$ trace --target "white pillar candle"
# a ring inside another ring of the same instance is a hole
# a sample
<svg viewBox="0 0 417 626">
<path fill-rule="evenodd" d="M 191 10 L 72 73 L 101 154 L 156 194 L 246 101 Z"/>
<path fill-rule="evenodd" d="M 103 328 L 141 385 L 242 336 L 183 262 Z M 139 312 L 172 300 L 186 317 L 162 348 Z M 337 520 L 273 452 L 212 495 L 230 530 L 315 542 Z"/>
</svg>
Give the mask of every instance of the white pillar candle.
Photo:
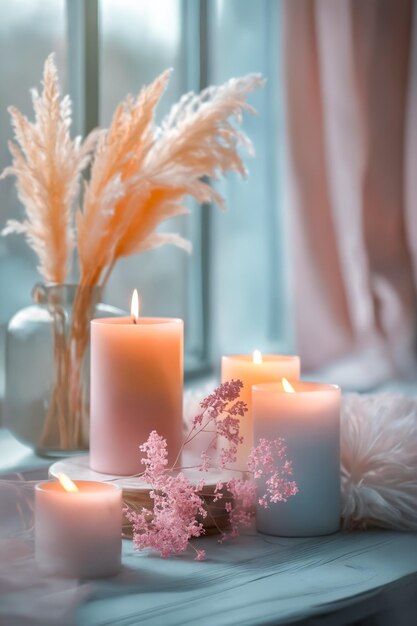
<svg viewBox="0 0 417 626">
<path fill-rule="evenodd" d="M 122 491 L 117 485 L 86 481 L 68 481 L 72 491 L 68 491 L 57 481 L 49 481 L 38 484 L 35 489 L 35 546 L 36 560 L 39 566 L 48 572 L 67 577 L 82 578 L 93 578 L 114 575 L 120 570 L 121 564 L 122 504 Z"/>
<path fill-rule="evenodd" d="M 253 389 L 254 439 L 255 446 L 262 437 L 271 440 L 284 437 L 287 448 L 287 454 L 293 465 L 293 477 L 300 491 L 286 501 L 272 504 L 266 509 L 258 505 L 256 521 L 257 529 L 263 533 L 280 536 L 313 536 L 329 534 L 338 530 L 340 525 L 341 498 L 340 491 L 340 390 L 337 386 L 305 382 L 292 382 L 293 392 L 284 390 L 282 383 L 255 385 Z M 258 490 L 263 491 L 261 482 Z"/>
<path fill-rule="evenodd" d="M 252 355 L 234 355 L 222 357 L 221 378 L 223 382 L 233 379 L 241 379 L 243 387 L 239 398 L 247 404 L 248 410 L 244 417 L 240 419 L 240 433 L 243 437 L 243 443 L 238 447 L 237 460 L 234 466 L 240 469 L 246 469 L 248 456 L 253 444 L 252 388 L 254 384 L 262 383 L 275 382 L 283 377 L 293 380 L 299 380 L 300 372 L 300 361 L 298 356 L 276 355 L 263 355 L 256 349 Z"/>
<path fill-rule="evenodd" d="M 173 463 L 180 449 L 182 433 L 183 351 L 183 321 L 179 319 L 163 318 L 127 318 L 98 319 L 91 321 L 91 354 L 90 465 L 93 470 L 104 473 L 120 475 L 133 475 L 143 471 L 139 446 L 147 440 L 151 431 L 155 430 L 168 441 L 168 462 Z"/>
</svg>

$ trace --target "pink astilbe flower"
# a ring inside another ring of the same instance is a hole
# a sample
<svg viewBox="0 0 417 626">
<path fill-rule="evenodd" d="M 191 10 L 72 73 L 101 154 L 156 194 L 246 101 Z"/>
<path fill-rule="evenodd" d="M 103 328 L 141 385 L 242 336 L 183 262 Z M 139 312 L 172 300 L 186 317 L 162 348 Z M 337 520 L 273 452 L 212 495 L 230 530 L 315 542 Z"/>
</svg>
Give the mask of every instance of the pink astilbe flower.
<svg viewBox="0 0 417 626">
<path fill-rule="evenodd" d="M 257 493 L 256 484 L 254 480 L 232 479 L 226 483 L 226 490 L 232 499 L 225 502 L 225 511 L 229 514 L 230 528 L 230 532 L 222 534 L 220 541 L 230 538 L 238 536 L 239 532 L 239 528 L 250 526 L 254 517 L 257 499 Z"/>
<path fill-rule="evenodd" d="M 191 429 L 178 454 L 176 462 L 168 469 L 166 440 L 155 431 L 151 433 L 147 441 L 140 446 L 141 452 L 145 453 L 142 463 L 145 467 L 144 478 L 153 487 L 149 494 L 153 502 L 153 509 L 143 508 L 139 511 L 124 510 L 133 527 L 133 540 L 137 549 L 154 548 L 164 557 L 183 552 L 190 546 L 190 539 L 201 536 L 204 532 L 202 521 L 207 515 L 203 495 L 204 480 L 193 486 L 177 465 L 184 447 L 202 432 L 209 433 L 213 437 L 207 449 L 201 453 L 201 462 L 197 469 L 207 471 L 216 465 L 208 453 L 215 446 L 218 436 L 227 443 L 221 448 L 218 464 L 222 469 L 235 460 L 238 447 L 243 440 L 240 434 L 240 418 L 244 418 L 247 408 L 246 404 L 238 399 L 243 385 L 240 380 L 232 380 L 221 384 L 200 403 L 201 410 L 193 419 Z M 220 541 L 237 536 L 241 527 L 249 526 L 253 520 L 257 504 L 267 507 L 272 503 L 284 501 L 298 492 L 297 484 L 288 478 L 292 476 L 292 465 L 286 454 L 286 447 L 283 438 L 270 441 L 262 438 L 249 456 L 247 473 L 241 472 L 242 477 L 218 482 L 209 495 L 212 503 L 225 511 L 229 517 L 230 531 L 221 533 Z M 192 546 L 196 555 L 195 560 L 205 560 L 205 550 L 198 550 Z M 252 474 L 251 480 L 246 476 Z"/>
<path fill-rule="evenodd" d="M 208 452 L 216 448 L 218 440 L 224 442 L 219 452 L 219 463 L 222 468 L 226 467 L 228 463 L 234 463 L 236 459 L 238 446 L 243 442 L 243 438 L 240 434 L 240 418 L 244 418 L 248 406 L 239 398 L 243 383 L 239 380 L 230 380 L 219 385 L 214 391 L 201 401 L 200 406 L 202 410 L 192 421 L 192 427 L 180 451 L 201 432 L 214 434 L 209 448 L 202 455 L 202 471 L 207 470 L 212 464 L 210 456 Z"/>
<path fill-rule="evenodd" d="M 225 509 L 229 516 L 231 530 L 227 533 L 222 533 L 220 541 L 235 537 L 239 534 L 239 528 L 250 526 L 254 517 L 257 503 L 266 508 L 272 503 L 284 502 L 299 491 L 295 481 L 287 480 L 292 474 L 292 465 L 286 455 L 286 447 L 283 439 L 279 438 L 271 441 L 262 438 L 256 447 L 251 450 L 248 461 L 248 470 L 252 475 L 252 479 L 230 479 L 224 486 L 230 499 L 226 499 Z M 220 494 L 224 495 L 222 483 L 216 485 L 215 494 L 216 501 L 220 498 Z"/>
<path fill-rule="evenodd" d="M 146 467 L 144 478 L 155 487 L 150 492 L 150 496 L 153 501 L 153 510 L 142 508 L 139 512 L 125 508 L 126 517 L 132 523 L 134 543 L 137 549 L 152 548 L 158 551 L 164 557 L 180 553 L 186 550 L 192 537 L 197 537 L 204 533 L 203 525 L 197 518 L 204 518 L 207 514 L 204 508 L 204 503 L 199 494 L 204 486 L 204 480 L 193 486 L 183 474 L 179 473 L 174 476 L 166 472 L 167 458 L 167 447 L 166 440 L 153 431 L 147 441 L 139 447 L 147 455 L 141 461 Z M 202 551 L 201 553 L 198 560 L 203 560 Z"/>
<path fill-rule="evenodd" d="M 205 560 L 206 556 L 206 554 L 205 550 L 196 550 L 196 555 L 195 560 L 200 561 Z"/>
<path fill-rule="evenodd" d="M 288 498 L 298 493 L 298 488 L 296 482 L 288 479 L 293 474 L 292 463 L 287 459 L 286 452 L 286 447 L 283 439 L 281 438 L 270 441 L 264 438 L 259 440 L 258 444 L 250 453 L 248 460 L 248 470 L 253 473 L 254 479 L 260 479 L 258 491 L 263 492 L 259 497 L 258 501 L 261 506 L 268 508 L 270 503 L 282 502 L 286 502 Z"/>
<path fill-rule="evenodd" d="M 146 453 L 146 456 L 141 459 L 141 463 L 147 467 L 144 474 L 144 479 L 151 483 L 158 484 L 161 479 L 163 479 L 164 472 L 168 463 L 167 457 L 166 440 L 155 431 L 152 430 L 147 441 L 139 446 L 140 451 Z"/>
</svg>

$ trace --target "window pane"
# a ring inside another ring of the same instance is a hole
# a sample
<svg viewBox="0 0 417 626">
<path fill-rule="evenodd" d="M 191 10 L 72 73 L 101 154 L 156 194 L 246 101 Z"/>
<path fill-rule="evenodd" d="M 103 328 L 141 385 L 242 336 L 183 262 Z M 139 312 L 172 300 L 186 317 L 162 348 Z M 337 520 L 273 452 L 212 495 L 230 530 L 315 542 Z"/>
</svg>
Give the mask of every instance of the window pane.
<svg viewBox="0 0 417 626">
<path fill-rule="evenodd" d="M 39 88 L 44 60 L 51 52 L 55 52 L 63 92 L 66 88 L 66 75 L 65 0 L 0 0 L 0 83 L 3 87 L 0 91 L 0 171 L 12 162 L 6 143 L 13 137 L 7 107 L 13 104 L 33 120 L 33 116 L 30 95 L 30 88 L 35 86 Z M 6 238 L 0 237 L 0 354 L 3 359 L 3 351 L 1 347 L 5 326 L 8 320 L 19 308 L 30 304 L 31 288 L 40 278 L 36 270 L 36 260 L 34 254 L 28 247 L 22 237 L 12 235 Z M 23 209 L 16 197 L 14 178 L 10 177 L 0 182 L 0 226 L 3 227 L 7 219 L 23 217 Z"/>
<path fill-rule="evenodd" d="M 283 128 L 281 120 L 279 38 L 279 3 L 274 0 L 217 0 L 213 4 L 209 33 L 210 55 L 209 60 L 210 82 L 220 83 L 232 77 L 253 72 L 262 73 L 267 80 L 265 87 L 248 99 L 258 111 L 257 117 L 245 113 L 243 127 L 253 142 L 256 154 L 254 158 L 245 158 L 250 176 L 244 181 L 234 175 L 218 185 L 225 199 L 229 210 L 223 213 L 216 211 L 212 215 L 213 223 L 213 322 L 219 349 L 226 353 L 249 352 L 256 348 L 263 350 L 290 350 L 283 255 L 284 236 L 279 199 L 279 157 L 282 144 Z"/>
<path fill-rule="evenodd" d="M 180 97 L 186 88 L 182 61 L 183 57 L 181 0 L 106 0 L 100 4 L 101 16 L 101 62 L 100 77 L 101 125 L 108 126 L 115 107 L 128 93 L 137 94 L 142 86 L 151 82 L 160 73 L 168 67 L 174 68 L 169 87 L 158 110 L 158 119 L 169 110 L 170 105 Z M 114 270 L 106 292 L 106 301 L 124 308 L 128 306 L 133 288 L 137 287 L 141 298 L 142 310 L 145 315 L 167 315 L 181 317 L 187 322 L 186 297 L 188 256 L 183 251 L 168 246 L 157 250 L 121 260 Z M 165 230 L 187 235 L 186 220 L 179 218 L 166 224 Z"/>
</svg>

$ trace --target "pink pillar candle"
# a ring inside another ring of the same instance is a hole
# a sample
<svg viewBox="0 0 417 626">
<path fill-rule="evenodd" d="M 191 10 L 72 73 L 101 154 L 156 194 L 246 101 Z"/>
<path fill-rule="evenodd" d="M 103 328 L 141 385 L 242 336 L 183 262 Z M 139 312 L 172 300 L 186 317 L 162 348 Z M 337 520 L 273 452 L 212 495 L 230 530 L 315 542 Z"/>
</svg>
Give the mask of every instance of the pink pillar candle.
<svg viewBox="0 0 417 626">
<path fill-rule="evenodd" d="M 255 445 L 263 438 L 271 440 L 283 437 L 286 443 L 288 459 L 292 461 L 293 477 L 300 491 L 287 501 L 272 504 L 266 509 L 258 505 L 256 521 L 257 529 L 263 533 L 280 536 L 314 536 L 328 534 L 339 530 L 341 507 L 340 474 L 340 390 L 337 386 L 306 382 L 292 382 L 294 391 L 286 392 L 281 383 L 255 385 L 253 390 L 254 441 Z M 264 488 L 260 483 L 260 492 Z"/>
<path fill-rule="evenodd" d="M 117 574 L 121 566 L 122 506 L 122 491 L 117 485 L 86 481 L 76 481 L 72 484 L 78 489 L 74 492 L 66 491 L 58 481 L 49 481 L 38 484 L 35 489 L 35 548 L 36 560 L 40 568 L 50 573 L 66 577 L 83 578 L 94 578 Z"/>
<path fill-rule="evenodd" d="M 248 455 L 253 444 L 252 390 L 252 386 L 259 383 L 279 382 L 283 376 L 291 380 L 299 380 L 300 374 L 300 361 L 298 356 L 274 355 L 261 355 L 257 350 L 255 355 L 243 355 L 223 356 L 221 376 L 222 382 L 233 379 L 240 379 L 244 385 L 239 398 L 248 405 L 248 410 L 240 423 L 240 432 L 243 437 L 243 444 L 239 445 L 237 459 L 235 467 L 241 469 L 246 469 Z"/>
<path fill-rule="evenodd" d="M 174 462 L 181 444 L 182 426 L 183 352 L 183 320 L 168 318 L 140 318 L 134 321 L 132 317 L 125 318 L 99 319 L 91 321 L 91 386 L 90 465 L 92 469 L 99 472 L 120 475 L 132 475 L 143 471 L 139 446 L 146 441 L 151 431 L 155 430 L 167 440 L 170 464 Z"/>
</svg>

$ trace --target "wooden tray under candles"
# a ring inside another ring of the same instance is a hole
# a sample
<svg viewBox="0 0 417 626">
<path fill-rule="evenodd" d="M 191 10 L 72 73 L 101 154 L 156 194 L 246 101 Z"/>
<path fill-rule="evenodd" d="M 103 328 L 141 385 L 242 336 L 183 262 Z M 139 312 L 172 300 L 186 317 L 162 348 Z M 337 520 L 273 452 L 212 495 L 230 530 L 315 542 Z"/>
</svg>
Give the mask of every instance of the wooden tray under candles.
<svg viewBox="0 0 417 626">
<path fill-rule="evenodd" d="M 83 480 L 114 483 L 120 486 L 123 492 L 123 501 L 129 506 L 136 509 L 143 507 L 152 508 L 152 501 L 149 495 L 151 488 L 142 478 L 98 473 L 89 467 L 89 459 L 88 455 L 66 458 L 56 462 L 49 467 L 49 477 L 56 478 L 59 473 L 64 473 L 74 480 Z M 202 520 L 206 535 L 218 534 L 220 530 L 227 530 L 229 521 L 220 502 L 213 504 L 213 496 L 216 484 L 220 481 L 224 482 L 232 478 L 232 473 L 211 469 L 204 473 L 197 470 L 183 470 L 183 474 L 189 479 L 192 484 L 196 484 L 203 478 L 206 483 L 204 490 L 204 500 L 209 514 Z M 123 517 L 123 534 L 128 537 L 132 536 L 131 524 Z"/>
</svg>

